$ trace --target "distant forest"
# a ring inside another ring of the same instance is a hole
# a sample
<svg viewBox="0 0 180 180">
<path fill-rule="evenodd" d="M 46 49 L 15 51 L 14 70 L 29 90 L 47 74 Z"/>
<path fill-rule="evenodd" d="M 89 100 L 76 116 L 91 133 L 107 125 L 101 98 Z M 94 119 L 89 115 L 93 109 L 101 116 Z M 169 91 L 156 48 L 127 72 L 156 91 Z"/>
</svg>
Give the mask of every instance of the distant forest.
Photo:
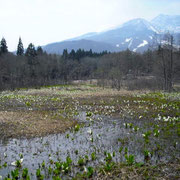
<svg viewBox="0 0 180 180">
<path fill-rule="evenodd" d="M 25 51 L 20 37 L 17 49 L 16 54 L 8 51 L 8 47 L 4 38 L 3 37 L 0 43 L 0 90 L 11 90 L 17 88 L 34 87 L 38 88 L 38 87 L 47 85 L 66 84 L 74 80 L 78 80 L 97 79 L 100 86 L 110 86 L 119 90 L 125 87 L 132 90 L 135 89 L 162 89 L 168 91 L 172 91 L 175 83 L 180 81 L 180 48 L 175 47 L 173 43 L 174 41 L 173 36 L 167 33 L 166 38 L 166 43 L 159 43 L 156 49 L 147 51 L 143 53 L 136 53 L 128 50 L 116 53 L 110 53 L 105 51 L 101 53 L 96 53 L 91 50 L 87 51 L 80 49 L 76 51 L 72 50 L 70 53 L 65 49 L 62 55 L 48 54 L 40 47 L 35 47 L 31 42 Z"/>
</svg>

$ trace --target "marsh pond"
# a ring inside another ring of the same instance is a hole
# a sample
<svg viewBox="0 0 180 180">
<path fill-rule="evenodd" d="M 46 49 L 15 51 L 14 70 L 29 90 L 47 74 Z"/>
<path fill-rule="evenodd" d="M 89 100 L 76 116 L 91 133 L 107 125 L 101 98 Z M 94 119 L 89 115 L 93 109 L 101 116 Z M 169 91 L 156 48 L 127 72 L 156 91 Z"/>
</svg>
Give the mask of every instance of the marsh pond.
<svg viewBox="0 0 180 180">
<path fill-rule="evenodd" d="M 117 91 L 107 88 L 103 89 L 99 87 L 90 85 L 66 85 L 62 86 L 45 87 L 38 89 L 24 89 L 13 91 L 5 91 L 0 93 L 0 179 L 102 179 L 158 179 L 162 178 L 167 179 L 180 179 L 180 93 L 144 92 Z"/>
</svg>

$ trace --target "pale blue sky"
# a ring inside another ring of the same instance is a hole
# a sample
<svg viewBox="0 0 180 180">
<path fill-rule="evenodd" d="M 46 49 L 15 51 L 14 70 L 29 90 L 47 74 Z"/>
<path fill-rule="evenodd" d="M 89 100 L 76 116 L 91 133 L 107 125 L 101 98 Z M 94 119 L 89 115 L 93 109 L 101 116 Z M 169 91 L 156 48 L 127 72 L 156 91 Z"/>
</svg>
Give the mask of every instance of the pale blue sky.
<svg viewBox="0 0 180 180">
<path fill-rule="evenodd" d="M 15 50 L 17 46 L 19 36 L 21 36 L 25 48 L 31 42 L 36 45 L 44 45 L 48 43 L 55 42 L 74 37 L 89 32 L 100 31 L 117 26 L 128 20 L 135 18 L 143 18 L 150 20 L 159 14 L 180 15 L 180 0 L 0 0 L 0 38 L 5 37 L 8 44 L 9 50 Z"/>
</svg>

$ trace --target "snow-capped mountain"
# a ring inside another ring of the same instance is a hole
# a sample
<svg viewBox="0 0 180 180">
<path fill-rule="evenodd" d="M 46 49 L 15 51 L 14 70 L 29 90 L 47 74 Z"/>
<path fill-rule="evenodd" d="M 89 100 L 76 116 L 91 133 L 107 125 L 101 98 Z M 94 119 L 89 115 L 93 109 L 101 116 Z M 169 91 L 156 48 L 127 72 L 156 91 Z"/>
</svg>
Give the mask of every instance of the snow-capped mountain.
<svg viewBox="0 0 180 180">
<path fill-rule="evenodd" d="M 159 31 L 164 32 L 168 32 L 168 31 L 172 33 L 180 33 L 180 15 L 175 15 L 173 16 L 165 15 L 162 14 L 154 18 L 151 22 Z"/>
<path fill-rule="evenodd" d="M 44 50 L 50 53 L 56 53 L 61 54 L 64 48 L 69 50 L 81 48 L 87 50 L 91 49 L 95 52 L 98 52 L 104 50 L 115 52 L 124 50 L 128 49 L 135 52 L 142 52 L 146 50 L 151 47 L 154 41 L 154 37 L 161 35 L 168 30 L 173 30 L 177 32 L 180 26 L 180 16 L 170 16 L 160 15 L 149 22 L 144 19 L 139 18 L 131 20 L 113 29 L 97 33 L 96 32 L 90 33 L 71 39 L 61 42 L 51 44 L 44 46 Z"/>
<path fill-rule="evenodd" d="M 148 45 L 150 45 L 152 41 L 155 34 L 159 33 L 153 25 L 147 21 L 143 19 L 135 19 L 130 21 L 129 21 L 118 27 L 112 30 L 111 30 L 101 33 L 95 35 L 87 38 L 87 39 L 92 40 L 104 42 L 108 43 L 116 47 L 120 50 L 124 50 L 128 48 L 129 49 L 133 51 L 142 51 L 146 49 L 147 49 Z"/>
</svg>

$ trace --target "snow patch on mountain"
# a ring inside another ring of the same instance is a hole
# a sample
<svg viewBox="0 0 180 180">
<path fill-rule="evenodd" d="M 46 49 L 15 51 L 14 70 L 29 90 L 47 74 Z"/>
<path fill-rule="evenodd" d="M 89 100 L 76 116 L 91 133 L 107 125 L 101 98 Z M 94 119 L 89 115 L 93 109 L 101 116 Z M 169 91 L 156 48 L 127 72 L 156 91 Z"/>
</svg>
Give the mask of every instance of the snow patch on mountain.
<svg viewBox="0 0 180 180">
<path fill-rule="evenodd" d="M 139 48 L 144 46 L 148 44 L 149 43 L 145 40 L 144 39 L 142 44 L 141 42 L 141 44 L 137 46 Z"/>
<path fill-rule="evenodd" d="M 133 49 L 133 52 L 136 52 L 137 50 L 137 48 Z"/>
<path fill-rule="evenodd" d="M 127 38 L 126 37 L 125 42 L 129 42 L 133 39 L 131 38 Z"/>
<path fill-rule="evenodd" d="M 132 44 L 133 40 L 132 38 L 128 46 L 128 48 L 130 48 Z"/>
<path fill-rule="evenodd" d="M 147 44 L 148 46 L 148 42 L 145 40 L 143 40 L 143 42 L 137 46 L 137 48 L 133 49 L 133 52 L 136 52 L 138 48 L 146 46 Z"/>
<path fill-rule="evenodd" d="M 148 37 L 151 39 L 153 39 L 153 37 L 151 36 Z"/>
<path fill-rule="evenodd" d="M 158 32 L 153 26 L 150 26 L 150 30 L 154 31 L 156 34 L 159 34 L 159 30 Z"/>
</svg>

